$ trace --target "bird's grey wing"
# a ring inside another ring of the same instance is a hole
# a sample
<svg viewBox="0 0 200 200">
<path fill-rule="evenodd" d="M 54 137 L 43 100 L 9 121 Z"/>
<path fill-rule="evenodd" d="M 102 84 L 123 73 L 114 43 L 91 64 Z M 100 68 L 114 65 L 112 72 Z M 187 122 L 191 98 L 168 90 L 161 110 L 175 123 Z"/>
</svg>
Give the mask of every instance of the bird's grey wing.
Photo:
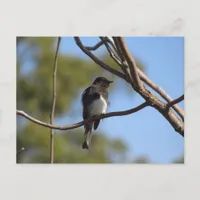
<svg viewBox="0 0 200 200">
<path fill-rule="evenodd" d="M 84 120 L 87 119 L 88 113 L 89 115 L 88 111 L 87 107 L 89 107 L 85 105 L 87 105 L 91 102 L 87 101 L 89 100 L 88 97 L 88 96 L 90 92 L 91 87 L 87 87 L 89 88 L 86 88 L 82 94 L 82 98 L 83 112 L 83 118 Z"/>
<path fill-rule="evenodd" d="M 83 112 L 83 119 L 85 120 L 91 117 L 90 115 L 89 106 L 94 100 L 100 98 L 100 94 L 99 94 L 95 92 L 95 88 L 92 87 L 94 86 L 91 86 L 86 89 L 85 90 L 82 95 Z M 93 122 L 92 122 L 84 125 L 85 130 L 85 134 L 84 141 L 82 145 L 83 150 L 84 148 L 88 149 L 91 141 L 91 136 L 92 132 Z"/>
<path fill-rule="evenodd" d="M 86 88 L 82 95 L 83 112 L 83 118 L 84 120 L 90 118 L 91 116 L 90 117 L 89 107 L 92 103 L 95 100 L 99 98 L 100 98 L 100 94 L 96 92 L 95 87 L 91 86 L 87 88 Z"/>
<path fill-rule="evenodd" d="M 96 99 L 100 98 L 100 94 L 96 92 L 96 88 L 92 86 L 88 87 L 83 93 L 82 96 L 83 112 L 83 118 L 84 120 L 89 118 L 91 117 L 88 109 L 88 105 L 89 105 Z M 100 120 L 96 120 L 94 123 L 94 130 L 96 130 L 99 124 Z M 86 130 L 88 126 L 87 125 L 83 127 L 85 127 Z"/>
<path fill-rule="evenodd" d="M 88 109 L 86 109 L 90 106 L 88 105 L 91 105 L 94 99 L 98 99 L 100 97 L 99 94 L 96 93 L 93 86 L 89 86 L 91 87 L 86 88 L 82 94 L 82 102 L 83 108 L 86 114 L 88 111 Z M 85 115 L 83 117 L 85 120 L 86 118 L 84 118 Z"/>
<path fill-rule="evenodd" d="M 94 99 L 98 99 L 100 96 L 97 92 L 96 94 L 95 87 L 93 86 L 89 86 L 91 87 L 86 88 L 82 94 L 82 103 L 83 107 L 87 107 L 86 106 L 91 104 Z"/>
</svg>

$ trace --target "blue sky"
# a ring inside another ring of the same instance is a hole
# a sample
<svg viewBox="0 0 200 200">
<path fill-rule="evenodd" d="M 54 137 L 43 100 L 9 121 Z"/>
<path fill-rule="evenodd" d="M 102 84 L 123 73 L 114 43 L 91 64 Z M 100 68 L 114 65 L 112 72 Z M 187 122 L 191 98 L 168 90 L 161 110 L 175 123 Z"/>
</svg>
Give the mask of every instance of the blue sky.
<svg viewBox="0 0 200 200">
<path fill-rule="evenodd" d="M 146 108 L 141 111 L 133 114 L 121 117 L 115 117 L 104 120 L 99 129 L 110 135 L 108 137 L 118 137 L 123 138 L 130 148 L 129 156 L 133 157 L 142 156 L 140 155 L 148 156 L 152 162 L 160 164 L 166 164 L 184 154 L 184 138 L 174 131 L 171 126 L 162 115 L 152 108 Z M 184 93 L 184 37 L 127 37 L 125 40 L 132 55 L 140 60 L 145 67 L 145 72 L 149 77 L 152 80 L 166 91 L 172 98 L 176 98 L 180 96 Z M 136 106 L 145 101 L 139 95 L 134 92 L 131 94 L 125 90 L 123 80 L 119 80 L 115 84 L 110 96 L 111 106 L 110 104 L 109 111 L 115 111 L 128 109 Z M 66 53 L 75 55 L 85 59 L 89 59 L 76 45 L 73 38 L 67 37 L 62 39 L 60 48 L 60 52 L 66 54 Z M 96 37 L 84 37 L 86 38 L 81 38 L 84 43 L 91 46 L 95 44 L 100 40 Z M 80 96 L 79 96 L 76 102 L 76 109 L 81 109 Z M 106 50 L 102 47 L 98 50 L 97 55 L 102 53 Z M 184 102 L 180 102 L 179 105 L 184 110 Z M 75 119 L 68 119 L 68 123 L 73 123 Z M 58 123 L 63 125 L 64 119 Z M 81 121 L 81 115 L 76 118 Z"/>
</svg>

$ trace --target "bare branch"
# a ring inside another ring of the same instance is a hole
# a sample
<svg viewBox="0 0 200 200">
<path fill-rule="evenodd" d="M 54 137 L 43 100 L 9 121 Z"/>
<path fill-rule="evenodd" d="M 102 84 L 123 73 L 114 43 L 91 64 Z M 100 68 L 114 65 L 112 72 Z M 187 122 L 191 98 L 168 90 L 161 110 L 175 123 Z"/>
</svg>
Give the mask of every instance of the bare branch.
<svg viewBox="0 0 200 200">
<path fill-rule="evenodd" d="M 122 64 L 118 55 L 115 49 L 113 47 L 113 49 L 109 46 L 108 41 L 108 39 L 103 37 L 100 37 L 100 38 L 106 47 L 111 57 L 116 61 L 118 65 Z"/>
<path fill-rule="evenodd" d="M 118 64 L 125 75 L 127 80 L 131 83 L 131 79 L 129 73 L 127 69 L 128 69 L 128 66 L 125 66 L 121 60 L 119 54 L 118 56 L 118 51 L 114 45 L 108 38 L 100 37 L 100 38 L 104 43 L 109 53 L 111 58 Z M 112 46 L 114 50 L 114 52 L 107 43 L 108 41 Z"/>
<path fill-rule="evenodd" d="M 151 88 L 153 89 L 165 99 L 168 103 L 172 101 L 173 100 L 162 88 L 157 85 L 145 75 L 143 71 L 141 71 L 137 66 L 138 73 L 141 80 L 145 83 Z M 172 107 L 177 113 L 181 118 L 184 122 L 184 111 L 177 105 L 173 105 Z M 121 51 L 119 42 L 117 37 L 113 37 L 113 39 L 118 50 L 118 53 L 119 51 L 122 59 L 125 57 L 123 57 L 123 53 Z M 127 67 L 127 63 L 125 63 L 124 61 L 122 62 L 123 66 Z M 130 79 L 128 79 L 128 82 L 130 82 Z M 118 63 L 119 65 L 121 64 L 119 63 Z M 128 77 L 127 75 L 126 77 Z"/>
<path fill-rule="evenodd" d="M 157 85 L 144 74 L 144 72 L 142 72 L 138 67 L 138 72 L 141 79 L 143 81 L 151 88 L 153 89 L 165 99 L 168 103 L 174 100 L 162 89 L 162 88 Z M 172 105 L 172 107 L 178 114 L 182 119 L 184 122 L 184 111 L 177 105 Z"/>
<path fill-rule="evenodd" d="M 138 74 L 138 72 L 137 68 L 136 63 L 133 57 L 130 53 L 125 42 L 123 37 L 119 37 L 118 40 L 122 51 L 128 64 L 132 78 L 133 83 L 134 87 L 134 89 L 139 90 L 141 90 L 143 87 L 143 85 Z"/>
<path fill-rule="evenodd" d="M 181 135 L 184 136 L 184 127 L 183 123 L 176 115 L 173 111 L 172 109 L 167 110 L 166 108 L 166 104 L 162 101 L 159 98 L 144 87 L 144 89 L 137 92 L 146 100 L 147 103 L 161 113 L 171 125 L 174 129 L 177 132 Z"/>
<path fill-rule="evenodd" d="M 52 108 L 50 116 L 50 123 L 53 124 L 55 111 L 56 99 L 56 82 L 57 68 L 58 54 L 61 38 L 62 37 L 58 37 L 56 52 L 55 57 L 54 63 L 53 80 L 53 89 L 52 104 Z M 54 131 L 52 128 L 50 131 L 50 162 L 53 163 L 54 161 Z"/>
<path fill-rule="evenodd" d="M 182 101 L 183 99 L 184 101 L 184 95 L 183 95 L 178 98 L 172 101 L 167 104 L 167 109 L 176 104 Z"/>
<path fill-rule="evenodd" d="M 108 37 L 102 37 L 105 38 L 106 42 L 108 42 L 112 47 L 114 51 L 115 51 L 119 58 L 120 58 L 120 56 L 117 48 L 112 37 L 110 37 L 106 36 Z"/>
<path fill-rule="evenodd" d="M 115 45 L 118 51 L 120 57 L 122 61 L 123 64 L 125 62 L 125 58 L 121 48 L 120 41 L 119 43 L 118 37 L 113 37 L 113 39 L 115 43 Z"/>
<path fill-rule="evenodd" d="M 85 47 L 82 43 L 79 37 L 74 37 L 76 43 L 83 52 L 87 55 L 97 64 L 104 69 L 127 81 L 128 82 L 124 74 L 117 70 L 112 68 L 108 65 L 100 60 L 86 48 Z"/>
<path fill-rule="evenodd" d="M 18 110 L 16 111 L 17 115 L 20 115 L 24 117 L 37 124 L 51 129 L 64 130 L 69 130 L 74 129 L 80 127 L 89 122 L 90 122 L 101 119 L 106 118 L 117 116 L 122 116 L 134 113 L 148 106 L 148 105 L 145 101 L 144 103 L 134 108 L 127 110 L 123 111 L 113 112 L 107 113 L 103 115 L 95 116 L 94 118 L 79 122 L 78 123 L 66 126 L 54 126 L 54 125 L 43 122 L 37 119 L 32 117 L 23 111 Z"/>
<path fill-rule="evenodd" d="M 151 88 L 154 90 L 165 99 L 168 103 L 172 101 L 173 99 L 160 87 L 147 77 L 142 70 L 140 70 L 137 66 L 138 73 L 140 77 L 141 80 L 145 83 Z M 127 70 L 127 63 L 124 62 L 124 60 L 121 62 L 111 55 L 110 55 L 116 62 L 119 66 L 121 66 L 123 72 L 126 74 L 127 82 L 131 83 L 129 73 Z M 184 111 L 177 105 L 173 105 L 172 107 L 177 113 L 181 118 L 184 122 Z M 124 57 L 122 52 L 121 51 L 119 43 L 117 39 L 117 37 L 113 37 L 114 42 L 117 49 L 117 51 L 120 55 L 121 59 L 125 58 Z M 112 44 L 113 46 L 115 45 L 113 44 Z"/>
<path fill-rule="evenodd" d="M 120 49 L 123 51 L 121 52 L 124 56 L 125 57 L 131 72 L 133 82 L 134 82 L 135 89 L 137 89 L 137 92 L 148 102 L 154 107 L 162 113 L 160 114 L 163 114 L 173 126 L 176 129 L 174 130 L 178 130 L 176 125 L 179 124 L 178 118 L 175 117 L 171 114 L 167 114 L 167 116 L 164 112 L 164 109 L 160 109 L 162 104 L 162 106 L 164 105 L 162 101 L 159 100 L 160 106 L 159 104 L 159 106 L 155 104 L 155 103 L 154 99 L 158 99 L 155 95 L 151 94 L 145 87 L 143 91 L 142 90 L 142 83 L 140 80 L 140 76 L 142 76 L 143 74 L 143 78 L 146 78 L 140 69 L 136 66 L 136 63 L 134 59 L 128 50 L 128 49 L 123 38 L 122 37 L 118 38 L 114 38 L 115 43 L 118 47 L 120 53 Z M 181 132 L 183 131 L 182 126 L 178 128 L 180 128 Z M 143 79 L 146 81 L 151 80 L 149 79 Z M 141 72 L 139 76 L 139 71 Z M 149 98 L 149 97 L 153 97 L 153 98 Z M 123 64 L 125 65 L 124 61 Z M 164 95 L 162 96 L 167 96 L 165 95 Z M 177 109 L 177 107 L 174 108 Z M 123 55 L 122 58 L 123 60 Z M 158 103 L 158 101 L 156 102 L 157 103 Z M 178 132 L 180 133 L 179 130 Z M 162 94 L 164 94 L 163 92 Z M 149 95 L 150 94 L 152 95 Z"/>
<path fill-rule="evenodd" d="M 105 43 L 102 41 L 99 42 L 95 45 L 91 47 L 90 46 L 86 46 L 84 47 L 88 50 L 92 50 L 92 51 L 97 49 Z"/>
</svg>

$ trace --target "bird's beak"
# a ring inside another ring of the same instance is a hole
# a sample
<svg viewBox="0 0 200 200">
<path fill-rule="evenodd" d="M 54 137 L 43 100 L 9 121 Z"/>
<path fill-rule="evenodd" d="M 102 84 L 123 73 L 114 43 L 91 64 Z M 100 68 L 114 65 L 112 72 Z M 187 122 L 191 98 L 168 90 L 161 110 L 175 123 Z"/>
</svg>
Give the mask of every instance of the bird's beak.
<svg viewBox="0 0 200 200">
<path fill-rule="evenodd" d="M 109 81 L 109 85 L 111 83 L 113 83 L 113 81 Z"/>
</svg>

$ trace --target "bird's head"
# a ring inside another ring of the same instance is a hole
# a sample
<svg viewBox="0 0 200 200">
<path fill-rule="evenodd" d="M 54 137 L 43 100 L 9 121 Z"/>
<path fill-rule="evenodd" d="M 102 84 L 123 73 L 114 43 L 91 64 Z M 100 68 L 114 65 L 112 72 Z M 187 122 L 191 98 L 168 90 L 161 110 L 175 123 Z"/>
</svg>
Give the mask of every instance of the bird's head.
<svg viewBox="0 0 200 200">
<path fill-rule="evenodd" d="M 107 78 L 103 77 L 98 77 L 94 80 L 93 85 L 98 86 L 105 88 L 108 88 L 111 83 L 113 83 L 113 81 L 109 81 Z"/>
</svg>

